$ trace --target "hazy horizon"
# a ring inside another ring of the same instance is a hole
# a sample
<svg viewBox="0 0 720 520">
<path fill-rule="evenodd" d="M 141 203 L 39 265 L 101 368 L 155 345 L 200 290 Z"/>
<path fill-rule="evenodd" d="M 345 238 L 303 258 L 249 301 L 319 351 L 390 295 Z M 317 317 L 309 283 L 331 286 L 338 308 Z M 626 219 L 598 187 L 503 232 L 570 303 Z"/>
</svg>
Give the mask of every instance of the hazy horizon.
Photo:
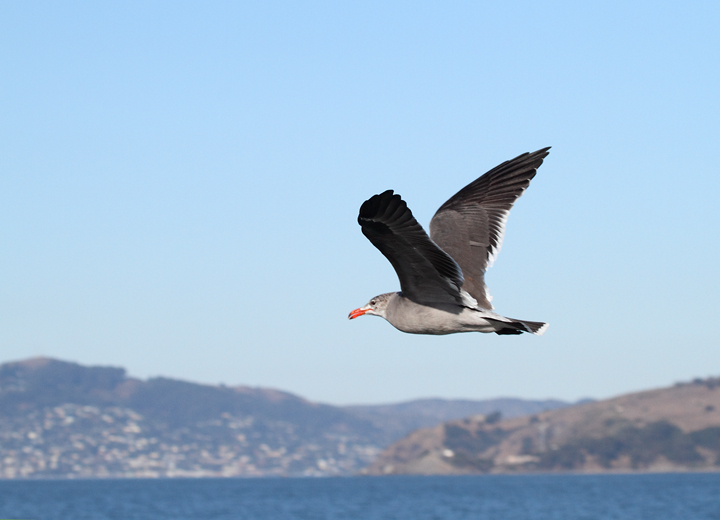
<svg viewBox="0 0 720 520">
<path fill-rule="evenodd" d="M 124 367 L 116 365 L 89 365 L 70 360 L 43 356 L 37 356 L 29 358 L 5 361 L 0 364 L 11 363 L 22 363 L 46 360 L 77 364 L 87 368 L 120 368 L 125 370 L 125 377 L 132 379 L 137 379 L 144 381 L 155 378 L 163 378 L 204 385 L 248 388 L 292 393 L 282 388 L 271 387 L 259 385 L 247 385 L 240 383 L 233 385 L 226 385 L 222 383 L 203 382 L 169 376 L 162 374 L 157 374 L 144 377 L 139 377 L 131 373 Z M 588 396 L 572 401 L 557 399 L 552 397 L 542 398 L 525 398 L 520 396 L 502 395 L 476 399 L 471 399 L 460 397 L 423 396 L 389 402 L 367 403 L 362 402 L 344 403 L 336 403 L 317 401 L 311 401 L 321 404 L 327 404 L 335 406 L 358 406 L 391 405 L 408 403 L 416 401 L 431 401 L 435 400 L 452 401 L 465 401 L 472 402 L 481 401 L 506 400 L 547 401 L 558 401 L 570 403 L 577 403 L 588 400 L 595 401 L 592 397 Z M 305 398 L 305 396 L 293 393 L 297 397 Z"/>
</svg>

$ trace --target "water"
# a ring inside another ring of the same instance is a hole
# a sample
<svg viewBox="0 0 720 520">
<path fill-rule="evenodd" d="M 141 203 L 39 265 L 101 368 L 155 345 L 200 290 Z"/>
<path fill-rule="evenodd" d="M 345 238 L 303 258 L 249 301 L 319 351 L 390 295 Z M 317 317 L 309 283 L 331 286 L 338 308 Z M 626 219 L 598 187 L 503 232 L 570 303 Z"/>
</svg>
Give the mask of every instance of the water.
<svg viewBox="0 0 720 520">
<path fill-rule="evenodd" d="M 261 519 L 265 520 L 376 519 L 411 520 L 439 519 L 448 520 L 474 519 L 643 520 L 689 520 L 720 519 L 720 474 L 654 474 L 650 475 L 571 475 L 432 477 L 380 477 L 279 479 L 96 480 L 74 481 L 0 481 L 0 518 L 51 520 L 115 519 L 122 520 L 194 520 L 205 519 L 228 520 Z"/>
</svg>

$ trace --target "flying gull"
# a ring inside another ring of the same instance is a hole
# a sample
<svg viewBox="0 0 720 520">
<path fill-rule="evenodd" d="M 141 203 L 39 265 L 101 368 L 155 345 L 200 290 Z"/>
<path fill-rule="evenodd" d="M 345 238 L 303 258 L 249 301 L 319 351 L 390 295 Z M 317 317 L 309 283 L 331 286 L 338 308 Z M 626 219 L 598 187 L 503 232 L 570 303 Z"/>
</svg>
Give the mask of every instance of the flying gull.
<svg viewBox="0 0 720 520">
<path fill-rule="evenodd" d="M 466 186 L 442 205 L 431 220 L 429 236 L 413 216 L 405 201 L 391 190 L 375 195 L 361 205 L 358 220 L 363 233 L 391 263 L 399 278 L 401 291 L 381 294 L 371 299 L 368 304 L 352 311 L 349 320 L 366 314 L 382 317 L 402 332 L 435 335 L 474 331 L 504 335 L 528 332 L 541 336 L 549 324 L 508 318 L 495 313 L 484 280 L 484 273 L 492 264 L 501 248 L 507 219 L 513 205 L 526 189 L 549 151 L 549 147 L 532 153 L 525 153 L 496 167 Z"/>
</svg>

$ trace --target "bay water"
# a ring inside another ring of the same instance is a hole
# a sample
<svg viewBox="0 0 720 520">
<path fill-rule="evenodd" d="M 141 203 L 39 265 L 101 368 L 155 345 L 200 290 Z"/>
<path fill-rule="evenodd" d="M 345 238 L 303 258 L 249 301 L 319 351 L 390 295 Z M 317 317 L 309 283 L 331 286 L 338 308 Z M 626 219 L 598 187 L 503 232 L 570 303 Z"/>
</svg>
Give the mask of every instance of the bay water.
<svg viewBox="0 0 720 520">
<path fill-rule="evenodd" d="M 678 474 L 470 476 L 428 477 L 412 476 L 328 478 L 66 480 L 0 480 L 0 519 L 48 520 L 202 520 L 314 520 L 335 519 L 462 520 L 466 519 L 509 520 L 531 519 L 584 520 L 689 520 L 720 519 L 720 473 L 676 473 Z"/>
</svg>

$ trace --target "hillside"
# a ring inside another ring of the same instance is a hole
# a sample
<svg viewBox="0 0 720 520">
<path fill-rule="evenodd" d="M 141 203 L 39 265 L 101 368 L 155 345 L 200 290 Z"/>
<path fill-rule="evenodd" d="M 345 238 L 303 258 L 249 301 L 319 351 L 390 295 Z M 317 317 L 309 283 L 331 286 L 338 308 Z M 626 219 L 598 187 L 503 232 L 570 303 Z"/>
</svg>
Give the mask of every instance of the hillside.
<svg viewBox="0 0 720 520">
<path fill-rule="evenodd" d="M 422 399 L 393 404 L 381 405 L 359 405 L 343 407 L 348 411 L 361 418 L 366 419 L 379 428 L 387 432 L 393 440 L 399 439 L 417 429 L 431 427 L 443 422 L 475 415 L 487 415 L 499 412 L 502 417 L 509 418 L 539 413 L 544 411 L 567 407 L 570 403 L 559 400 L 538 400 L 534 401 L 515 398 L 497 398 L 479 401 L 472 400 Z"/>
<path fill-rule="evenodd" d="M 164 378 L 155 378 L 145 381 L 127 377 L 123 368 L 91 367 L 44 358 L 0 365 L 0 474 L 5 477 L 126 476 L 199 476 L 348 473 L 372 461 L 385 435 L 368 422 L 336 407 L 308 402 L 294 395 L 274 390 L 203 385 Z"/>
<path fill-rule="evenodd" d="M 720 377 L 676 385 L 672 387 L 642 392 L 512 419 L 498 420 L 497 416 L 477 416 L 416 431 L 386 449 L 364 473 L 369 474 L 408 474 L 510 473 L 539 471 L 571 471 L 590 472 L 625 471 L 720 470 Z"/>
<path fill-rule="evenodd" d="M 85 366 L 47 358 L 38 358 L 0 365 L 0 478 L 79 477 L 325 475 L 352 474 L 371 463 L 383 448 L 413 430 L 417 424 L 426 425 L 465 415 L 468 410 L 496 410 L 509 415 L 525 406 L 534 411 L 559 406 L 567 403 L 505 400 L 491 402 L 430 400 L 379 406 L 338 407 L 310 402 L 292 394 L 272 389 L 204 385 L 165 378 L 139 379 L 128 377 L 122 368 Z M 394 420 L 380 420 L 395 414 Z"/>
</svg>

